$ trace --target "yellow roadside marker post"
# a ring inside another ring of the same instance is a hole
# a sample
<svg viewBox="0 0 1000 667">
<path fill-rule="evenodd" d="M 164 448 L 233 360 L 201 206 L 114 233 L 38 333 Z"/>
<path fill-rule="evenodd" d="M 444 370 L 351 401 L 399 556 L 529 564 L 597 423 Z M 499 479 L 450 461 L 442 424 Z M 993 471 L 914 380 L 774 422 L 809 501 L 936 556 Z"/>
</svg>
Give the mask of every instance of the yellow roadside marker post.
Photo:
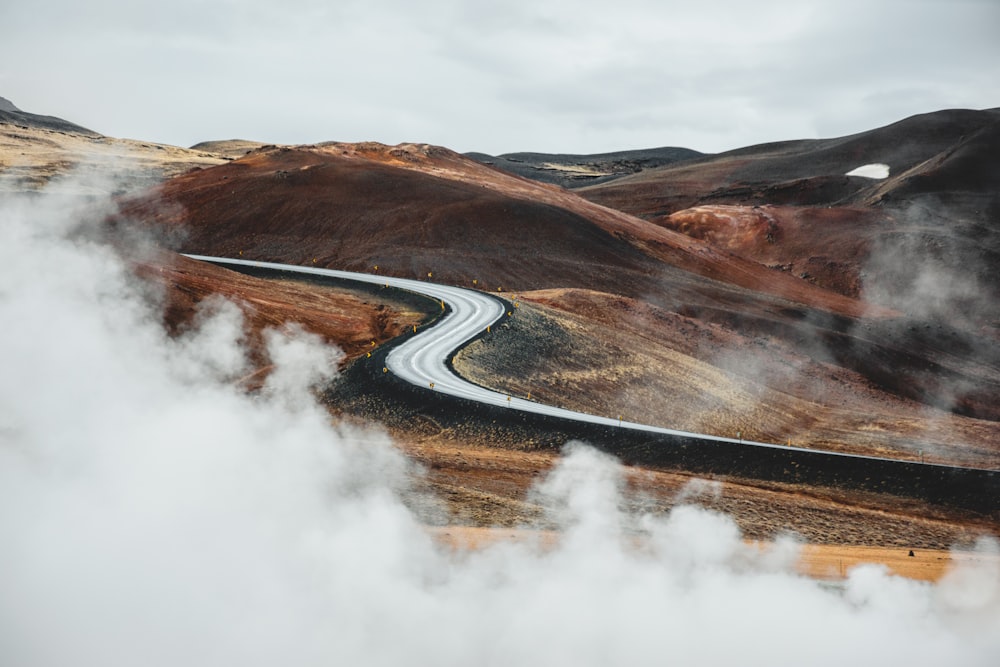
<svg viewBox="0 0 1000 667">
<path fill-rule="evenodd" d="M 417 326 L 415 325 L 413 325 L 413 333 L 416 333 L 417 329 Z"/>
<path fill-rule="evenodd" d="M 432 272 L 428 272 L 427 275 L 428 278 L 431 278 L 433 274 Z"/>
</svg>

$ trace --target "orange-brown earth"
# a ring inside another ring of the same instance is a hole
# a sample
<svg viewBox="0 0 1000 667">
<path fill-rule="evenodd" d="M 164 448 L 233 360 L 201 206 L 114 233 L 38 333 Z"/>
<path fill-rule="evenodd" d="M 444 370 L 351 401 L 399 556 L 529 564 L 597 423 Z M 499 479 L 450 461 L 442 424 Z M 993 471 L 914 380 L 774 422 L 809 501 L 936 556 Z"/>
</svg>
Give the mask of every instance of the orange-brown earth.
<svg viewBox="0 0 1000 667">
<path fill-rule="evenodd" d="M 863 565 L 880 565 L 893 575 L 921 581 L 939 581 L 958 567 L 1000 567 L 1000 559 L 993 555 L 967 550 L 916 549 L 830 544 L 805 544 L 800 548 L 794 565 L 798 573 L 818 579 L 840 580 L 848 576 L 853 569 Z M 479 550 L 503 543 L 537 544 L 542 550 L 556 547 L 560 538 L 558 533 L 533 530 L 449 526 L 430 529 L 431 534 L 438 542 L 455 550 Z M 773 548 L 770 543 L 750 543 L 764 552 Z M 642 538 L 634 540 L 636 549 L 642 549 Z"/>
<path fill-rule="evenodd" d="M 683 473 L 627 467 L 622 508 L 632 518 L 644 513 L 661 514 L 681 504 L 696 504 L 726 514 L 736 522 L 746 539 L 768 541 L 784 535 L 795 535 L 812 544 L 895 547 L 906 549 L 947 549 L 954 545 L 970 547 L 981 534 L 1000 536 L 1000 529 L 995 522 L 918 502 L 859 493 L 782 484 L 729 480 L 710 480 Z M 425 469 L 422 484 L 443 502 L 438 514 L 431 514 L 429 523 L 450 527 L 463 526 L 512 529 L 551 530 L 557 527 L 545 518 L 545 513 L 529 490 L 555 464 L 559 453 L 548 451 L 527 451 L 498 447 L 491 441 L 476 442 L 451 432 L 426 429 L 422 436 L 404 429 L 392 433 L 402 449 Z M 503 539 L 504 531 L 496 533 L 475 533 Z"/>
<path fill-rule="evenodd" d="M 281 329 L 293 324 L 319 336 L 327 343 L 345 352 L 340 365 L 345 365 L 427 319 L 426 314 L 386 292 L 374 294 L 346 287 L 334 288 L 297 281 L 258 278 L 218 267 L 168 252 L 157 252 L 132 261 L 138 275 L 162 290 L 164 324 L 172 333 L 179 333 L 192 326 L 200 304 L 208 297 L 221 297 L 237 305 L 244 313 L 246 341 L 257 371 L 266 371 L 268 362 L 262 335 L 268 329 Z"/>
<path fill-rule="evenodd" d="M 584 286 L 620 294 L 646 294 L 666 282 L 705 297 L 725 299 L 732 286 L 847 316 L 890 313 L 764 268 L 687 236 L 592 203 L 564 190 L 499 172 L 443 148 L 422 145 L 334 144 L 264 149 L 217 169 L 196 170 L 167 182 L 155 198 L 126 207 L 126 212 L 172 226 L 182 225 L 188 235 L 183 248 L 189 252 L 242 252 L 255 258 L 296 263 L 310 262 L 366 271 L 377 265 L 394 275 L 423 277 L 430 271 L 441 281 L 465 285 L 478 278 L 481 286 L 523 289 L 553 286 Z"/>
</svg>

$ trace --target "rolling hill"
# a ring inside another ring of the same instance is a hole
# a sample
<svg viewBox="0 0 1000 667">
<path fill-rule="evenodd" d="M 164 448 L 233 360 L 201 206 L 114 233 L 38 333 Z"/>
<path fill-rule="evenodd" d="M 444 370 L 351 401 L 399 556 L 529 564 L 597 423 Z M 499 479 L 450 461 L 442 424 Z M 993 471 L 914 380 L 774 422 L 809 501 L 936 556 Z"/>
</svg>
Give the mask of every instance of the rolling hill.
<svg viewBox="0 0 1000 667">
<path fill-rule="evenodd" d="M 894 298 L 871 299 L 870 276 L 844 269 L 859 253 L 831 255 L 837 227 L 870 223 L 885 213 L 859 195 L 841 207 L 781 208 L 784 217 L 766 218 L 774 204 L 736 210 L 761 222 L 738 229 L 741 244 L 704 228 L 719 224 L 720 209 L 688 213 L 687 226 L 615 210 L 565 190 L 498 171 L 442 148 L 424 145 L 330 144 L 262 149 L 221 167 L 191 172 L 167 182 L 155 194 L 125 205 L 124 213 L 184 233 L 185 251 L 372 271 L 513 292 L 537 309 L 538 329 L 526 327 L 511 344 L 520 349 L 538 349 L 541 356 L 515 364 L 509 347 L 491 350 L 498 367 L 471 348 L 463 363 L 484 384 L 526 393 L 528 377 L 538 397 L 569 406 L 711 432 L 854 451 L 986 465 L 997 461 L 1000 384 L 1000 354 L 984 311 L 968 322 Z M 784 178 L 777 166 L 754 169 L 750 154 L 804 164 L 800 143 L 736 152 L 745 172 Z M 818 142 L 832 170 L 886 154 L 856 152 L 863 139 Z M 588 195 L 681 170 L 694 174 L 692 161 L 578 191 Z M 579 358 L 533 341 L 563 330 Z M 789 254 L 764 257 L 746 250 L 774 246 Z M 709 176 L 718 172 L 718 163 L 706 157 Z M 947 267 L 962 272 L 972 265 L 952 262 Z M 916 161 L 912 148 L 896 152 Z M 797 232 L 785 219 L 804 221 Z M 889 267 L 877 273 L 895 280 Z M 962 128 L 937 133 L 949 138 Z"/>
<path fill-rule="evenodd" d="M 158 253 L 135 258 L 136 272 L 164 288 L 165 324 L 177 332 L 189 326 L 198 304 L 215 293 L 242 304 L 258 366 L 267 369 L 258 347 L 261 328 L 297 322 L 347 351 L 347 370 L 373 340 L 380 345 L 426 315 L 411 303 L 348 289 L 265 280 L 191 262 L 175 250 L 389 273 L 506 293 L 521 307 L 497 335 L 472 343 L 454 361 L 469 379 L 507 392 L 590 412 L 711 433 L 878 455 L 989 467 L 1000 466 L 1000 350 L 996 309 L 996 111 L 948 111 L 920 116 L 851 137 L 769 144 L 709 156 L 674 148 L 591 156 L 465 156 L 427 144 L 324 144 L 283 148 L 242 141 L 207 142 L 183 149 L 0 120 L 0 182 L 8 191 L 57 184 L 68 174 L 108 160 L 141 176 L 117 200 L 119 211 L 109 223 L 111 238 L 129 238 L 137 226 L 160 241 Z M 556 455 L 498 429 L 446 429 L 424 414 L 402 411 L 389 399 L 342 386 L 357 375 L 347 372 L 328 394 L 330 410 L 348 419 L 383 420 L 406 452 L 427 466 L 426 480 L 459 522 L 485 525 L 530 522 L 534 511 L 523 492 Z M 817 541 L 944 546 L 995 525 L 904 500 L 733 480 L 698 501 L 733 514 L 749 536 L 764 538 L 789 528 Z M 665 508 L 685 497 L 691 479 L 681 471 L 635 471 L 631 480 Z M 873 162 L 888 165 L 888 179 L 845 175 Z M 82 192 L 125 191 L 121 182 L 105 181 Z M 257 375 L 243 380 L 252 391 Z"/>
</svg>

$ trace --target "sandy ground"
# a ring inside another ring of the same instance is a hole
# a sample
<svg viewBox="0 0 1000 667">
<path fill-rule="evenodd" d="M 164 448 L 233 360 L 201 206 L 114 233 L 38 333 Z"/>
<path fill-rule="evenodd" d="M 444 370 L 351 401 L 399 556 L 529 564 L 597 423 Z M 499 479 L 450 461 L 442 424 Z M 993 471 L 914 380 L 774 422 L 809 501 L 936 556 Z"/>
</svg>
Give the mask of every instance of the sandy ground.
<svg viewBox="0 0 1000 667">
<path fill-rule="evenodd" d="M 77 134 L 39 128 L 0 123 L 0 192 L 13 192 L 40 187 L 67 175 L 76 175 L 70 191 L 74 194 L 102 194 L 113 191 L 126 180 L 142 184 L 183 173 L 193 168 L 204 168 L 225 162 L 228 158 L 221 154 L 135 140 Z M 117 175 L 122 182 L 114 181 L 106 177 L 109 172 Z M 64 183 L 60 191 L 66 190 L 68 185 Z"/>
<path fill-rule="evenodd" d="M 970 547 L 981 535 L 1000 537 L 1000 527 L 991 521 L 908 500 L 885 496 L 812 487 L 759 483 L 746 480 L 713 480 L 685 473 L 629 467 L 625 469 L 625 486 L 622 490 L 622 509 L 627 513 L 661 515 L 682 504 L 695 504 L 731 517 L 747 540 L 764 542 L 790 535 L 805 543 L 885 548 L 894 551 L 924 550 L 945 551 L 955 546 Z M 556 527 L 545 520 L 544 510 L 532 500 L 530 489 L 542 480 L 559 458 L 558 452 L 533 449 L 529 443 L 501 442 L 484 438 L 482 443 L 430 423 L 412 425 L 409 429 L 390 431 L 399 448 L 423 469 L 416 482 L 439 502 L 439 512 L 427 520 L 429 524 L 490 529 L 515 529 L 525 527 L 548 530 Z"/>
<path fill-rule="evenodd" d="M 854 568 L 864 565 L 882 566 L 894 575 L 921 581 L 938 581 L 952 568 L 962 563 L 974 563 L 991 562 L 1000 568 L 1000 556 L 963 551 L 918 549 L 914 550 L 896 548 L 830 544 L 824 545 L 806 544 L 802 546 L 796 569 L 800 574 L 818 579 L 829 580 L 844 579 Z M 526 542 L 550 548 L 557 544 L 560 535 L 556 532 L 509 528 L 504 529 L 455 526 L 428 528 L 430 534 L 441 544 L 457 550 L 481 549 L 504 542 Z M 770 548 L 770 543 L 749 543 L 764 549 Z"/>
</svg>

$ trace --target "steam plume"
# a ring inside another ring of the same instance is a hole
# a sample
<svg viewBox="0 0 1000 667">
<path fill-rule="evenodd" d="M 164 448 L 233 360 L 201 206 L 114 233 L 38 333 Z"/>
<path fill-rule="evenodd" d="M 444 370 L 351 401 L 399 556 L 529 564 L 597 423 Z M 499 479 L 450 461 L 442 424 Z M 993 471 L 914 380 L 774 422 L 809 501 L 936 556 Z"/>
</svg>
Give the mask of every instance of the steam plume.
<svg viewBox="0 0 1000 667">
<path fill-rule="evenodd" d="M 21 666 L 214 665 L 766 664 L 995 665 L 1000 655 L 1000 585 L 995 568 L 958 571 L 937 587 L 891 577 L 875 567 L 853 573 L 843 594 L 789 573 L 789 546 L 763 557 L 742 544 L 737 528 L 727 517 L 688 505 L 664 516 L 627 517 L 621 511 L 622 471 L 616 462 L 581 445 L 572 447 L 536 493 L 565 528 L 565 536 L 551 549 L 521 542 L 459 554 L 435 545 L 405 505 L 412 470 L 385 437 L 336 425 L 309 397 L 308 387 L 333 371 L 330 353 L 302 334 L 272 334 L 271 345 L 278 370 L 264 392 L 249 398 L 230 382 L 243 366 L 238 312 L 221 304 L 202 312 L 200 328 L 177 340 L 165 335 L 149 295 L 110 248 L 90 240 L 87 215 L 49 199 L 16 197 L 0 202 L 0 550 L 0 664 Z"/>
</svg>

